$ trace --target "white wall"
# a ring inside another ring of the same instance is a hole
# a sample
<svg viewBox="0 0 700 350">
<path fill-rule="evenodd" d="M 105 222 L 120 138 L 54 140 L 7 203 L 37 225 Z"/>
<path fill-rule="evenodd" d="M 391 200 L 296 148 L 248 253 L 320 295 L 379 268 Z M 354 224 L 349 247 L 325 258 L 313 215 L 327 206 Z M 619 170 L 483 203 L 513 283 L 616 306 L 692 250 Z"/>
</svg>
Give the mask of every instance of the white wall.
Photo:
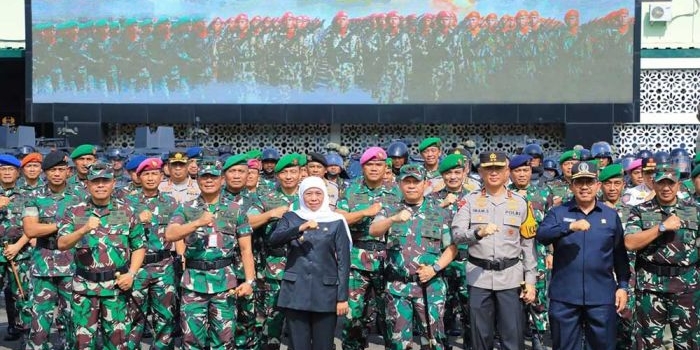
<svg viewBox="0 0 700 350">
<path fill-rule="evenodd" d="M 25 25 L 24 4 L 24 0 L 0 0 L 0 22 L 0 40 L 25 40 Z M 0 47 L 25 47 L 25 43 L 9 43 L 0 41 Z"/>
</svg>

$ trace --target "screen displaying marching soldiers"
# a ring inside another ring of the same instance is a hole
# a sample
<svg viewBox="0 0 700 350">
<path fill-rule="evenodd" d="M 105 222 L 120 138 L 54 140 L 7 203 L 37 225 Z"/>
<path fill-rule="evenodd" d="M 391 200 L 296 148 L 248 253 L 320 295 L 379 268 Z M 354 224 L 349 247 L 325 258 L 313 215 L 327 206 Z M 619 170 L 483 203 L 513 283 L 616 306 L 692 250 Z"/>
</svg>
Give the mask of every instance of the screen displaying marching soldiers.
<svg viewBox="0 0 700 350">
<path fill-rule="evenodd" d="M 630 103 L 633 93 L 634 2 L 629 0 L 528 1 L 524 0 L 485 1 L 481 0 L 296 0 L 274 1 L 231 0 L 215 1 L 189 0 L 143 0 L 125 1 L 45 0 L 32 2 L 32 100 L 37 103 L 120 103 L 329 104 L 528 103 Z"/>
</svg>

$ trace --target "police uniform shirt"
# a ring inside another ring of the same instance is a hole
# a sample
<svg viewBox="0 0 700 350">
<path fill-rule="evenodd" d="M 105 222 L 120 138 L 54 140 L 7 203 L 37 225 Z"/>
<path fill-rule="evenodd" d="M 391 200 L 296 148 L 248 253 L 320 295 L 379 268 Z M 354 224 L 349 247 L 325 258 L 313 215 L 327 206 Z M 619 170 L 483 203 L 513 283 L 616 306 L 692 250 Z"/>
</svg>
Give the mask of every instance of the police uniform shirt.
<svg viewBox="0 0 700 350">
<path fill-rule="evenodd" d="M 489 290 L 505 290 L 519 287 L 524 277 L 526 283 L 532 285 L 536 284 L 536 251 L 533 239 L 521 238 L 520 227 L 527 217 L 528 205 L 525 199 L 520 196 L 509 191 L 499 196 L 492 196 L 484 190 L 472 192 L 465 197 L 464 205 L 459 209 L 452 223 L 455 244 L 467 244 L 470 257 L 487 260 L 505 260 L 522 257 L 521 261 L 510 267 L 500 271 L 486 270 L 468 262 L 466 272 L 468 285 Z M 493 234 L 479 239 L 476 234 L 477 229 L 489 223 L 498 225 L 498 230 Z"/>
</svg>

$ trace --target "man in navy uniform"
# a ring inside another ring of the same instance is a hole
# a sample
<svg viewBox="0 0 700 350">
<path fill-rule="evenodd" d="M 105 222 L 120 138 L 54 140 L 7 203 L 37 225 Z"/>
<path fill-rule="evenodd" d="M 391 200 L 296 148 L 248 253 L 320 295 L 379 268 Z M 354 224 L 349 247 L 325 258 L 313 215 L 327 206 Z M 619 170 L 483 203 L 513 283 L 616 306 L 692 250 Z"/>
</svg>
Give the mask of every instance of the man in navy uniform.
<svg viewBox="0 0 700 350">
<path fill-rule="evenodd" d="M 615 210 L 596 200 L 596 195 L 600 186 L 595 165 L 585 162 L 578 162 L 573 165 L 570 188 L 574 195 L 574 199 L 551 209 L 539 227 L 535 238 L 544 245 L 554 244 L 554 260 L 549 292 L 550 302 L 549 318 L 551 325 L 553 348 L 562 350 L 581 349 L 582 329 L 585 333 L 585 341 L 588 349 L 615 349 L 617 316 L 626 306 L 629 275 L 628 257 L 624 245 L 623 230 L 620 218 Z"/>
</svg>

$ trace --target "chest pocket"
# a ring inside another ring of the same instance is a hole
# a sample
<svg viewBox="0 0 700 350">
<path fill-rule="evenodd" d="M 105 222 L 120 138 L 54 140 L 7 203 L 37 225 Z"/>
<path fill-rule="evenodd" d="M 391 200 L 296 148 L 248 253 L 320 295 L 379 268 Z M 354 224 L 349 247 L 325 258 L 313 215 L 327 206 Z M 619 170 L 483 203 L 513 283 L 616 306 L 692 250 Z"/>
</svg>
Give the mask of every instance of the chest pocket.
<svg viewBox="0 0 700 350">
<path fill-rule="evenodd" d="M 357 207 L 363 205 L 369 206 L 370 198 L 366 193 L 352 193 L 352 194 L 348 196 L 348 206 L 351 212 L 355 210 L 362 209 Z"/>
<path fill-rule="evenodd" d="M 557 196 L 565 200 L 567 196 L 567 188 L 563 186 L 557 186 L 552 188 L 552 194 L 555 196 Z"/>
<path fill-rule="evenodd" d="M 13 214 L 17 215 L 21 215 L 22 212 L 24 208 L 26 200 L 25 199 L 18 196 L 16 196 L 16 197 L 12 199 L 10 206 L 11 206 L 10 212 Z"/>
<path fill-rule="evenodd" d="M 170 221 L 170 217 L 171 217 L 173 213 L 173 209 L 169 207 L 164 208 L 159 206 L 158 210 L 158 214 L 156 217 L 159 226 L 166 226 L 168 225 Z"/>
<path fill-rule="evenodd" d="M 410 221 L 406 222 L 392 225 L 387 234 L 387 250 L 401 250 L 406 241 L 409 234 L 411 228 Z"/>
<path fill-rule="evenodd" d="M 197 219 L 202 215 L 203 211 L 202 209 L 198 208 L 186 207 L 188 208 L 184 208 L 185 218 L 186 216 L 186 221 L 192 221 Z"/>
<path fill-rule="evenodd" d="M 682 221 L 682 227 L 693 231 L 698 229 L 698 217 L 697 208 L 693 207 L 686 207 L 679 210 L 677 214 Z"/>
<path fill-rule="evenodd" d="M 658 224 L 662 221 L 662 215 L 661 213 L 653 212 L 642 212 L 641 214 L 642 228 L 644 230 L 650 229 L 652 227 Z"/>
<path fill-rule="evenodd" d="M 265 206 L 264 210 L 267 211 L 277 208 L 281 206 L 289 206 L 288 202 L 281 198 L 275 197 L 270 197 L 272 198 L 268 198 L 264 203 L 264 207 Z"/>
<path fill-rule="evenodd" d="M 440 218 L 434 217 L 428 217 L 424 223 L 422 227 L 421 233 L 423 241 L 422 243 L 426 244 L 426 252 L 433 254 L 440 254 L 441 250 L 442 234 L 442 230 L 443 224 Z"/>
</svg>

